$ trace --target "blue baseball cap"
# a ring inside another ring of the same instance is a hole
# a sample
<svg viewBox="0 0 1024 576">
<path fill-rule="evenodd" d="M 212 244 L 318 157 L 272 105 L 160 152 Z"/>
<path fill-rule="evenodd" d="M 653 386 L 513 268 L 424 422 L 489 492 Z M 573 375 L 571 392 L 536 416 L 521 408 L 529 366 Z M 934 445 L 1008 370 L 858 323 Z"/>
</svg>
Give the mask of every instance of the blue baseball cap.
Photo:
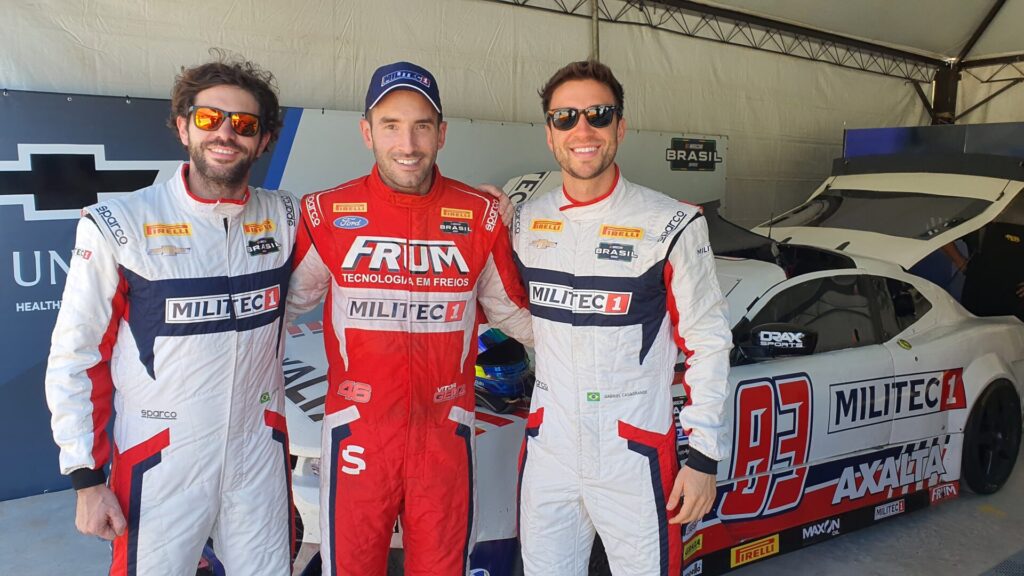
<svg viewBox="0 0 1024 576">
<path fill-rule="evenodd" d="M 441 116 L 442 110 L 439 92 L 436 80 L 430 72 L 420 66 L 407 62 L 396 62 L 378 68 L 372 76 L 366 95 L 364 114 L 370 110 L 386 95 L 393 90 L 400 89 L 413 90 L 423 94 Z"/>
</svg>

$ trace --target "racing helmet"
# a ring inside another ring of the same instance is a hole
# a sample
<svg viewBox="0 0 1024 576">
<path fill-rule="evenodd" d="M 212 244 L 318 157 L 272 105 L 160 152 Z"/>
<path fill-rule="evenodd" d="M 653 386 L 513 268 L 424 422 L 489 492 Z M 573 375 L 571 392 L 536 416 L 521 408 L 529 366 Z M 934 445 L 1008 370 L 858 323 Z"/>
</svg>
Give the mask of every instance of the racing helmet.
<svg viewBox="0 0 1024 576">
<path fill-rule="evenodd" d="M 479 403 L 497 412 L 503 412 L 509 409 L 509 403 L 529 395 L 532 390 L 533 377 L 525 347 L 517 341 L 510 338 L 497 329 L 491 329 L 478 336 L 478 355 L 476 363 L 475 387 Z"/>
</svg>

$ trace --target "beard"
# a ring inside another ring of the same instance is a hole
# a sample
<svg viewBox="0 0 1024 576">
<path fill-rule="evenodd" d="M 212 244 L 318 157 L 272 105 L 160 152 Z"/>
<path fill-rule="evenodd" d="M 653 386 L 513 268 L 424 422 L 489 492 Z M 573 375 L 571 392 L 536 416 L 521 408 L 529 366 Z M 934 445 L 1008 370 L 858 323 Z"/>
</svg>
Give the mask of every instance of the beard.
<svg viewBox="0 0 1024 576">
<path fill-rule="evenodd" d="M 434 171 L 434 163 L 436 156 L 432 158 L 427 155 L 418 155 L 423 165 L 417 172 L 408 172 L 399 170 L 396 161 L 388 156 L 386 152 L 374 150 L 375 158 L 381 178 L 388 186 L 397 191 L 416 194 L 426 194 L 432 186 L 432 178 Z"/>
<path fill-rule="evenodd" d="M 588 180 L 596 178 L 602 175 L 614 162 L 617 151 L 617 143 L 613 140 L 602 149 L 602 153 L 597 163 L 590 166 L 580 166 L 575 163 L 568 148 L 555 147 L 554 154 L 555 158 L 560 167 L 565 173 L 578 180 Z"/>
<path fill-rule="evenodd" d="M 250 170 L 256 159 L 255 154 L 242 147 L 218 141 L 211 141 L 202 143 L 190 143 L 188 149 L 191 165 L 199 176 L 211 183 L 220 186 L 232 187 L 247 184 Z M 243 153 L 237 162 L 227 165 L 215 164 L 208 162 L 203 152 L 203 148 L 208 146 L 218 146 L 238 150 Z"/>
</svg>

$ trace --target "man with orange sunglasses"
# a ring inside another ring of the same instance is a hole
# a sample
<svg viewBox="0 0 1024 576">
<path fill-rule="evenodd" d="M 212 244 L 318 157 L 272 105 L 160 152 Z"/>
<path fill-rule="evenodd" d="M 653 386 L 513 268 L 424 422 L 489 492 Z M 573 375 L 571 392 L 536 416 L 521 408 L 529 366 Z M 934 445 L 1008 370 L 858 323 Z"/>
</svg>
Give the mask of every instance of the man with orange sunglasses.
<svg viewBox="0 0 1024 576">
<path fill-rule="evenodd" d="M 282 121 L 272 74 L 247 61 L 223 59 L 181 71 L 173 88 L 170 126 L 188 151 L 189 161 L 168 181 L 84 209 L 50 353 L 45 387 L 62 473 L 70 476 L 77 493 L 76 525 L 82 533 L 114 541 L 111 574 L 194 574 L 205 543 L 211 537 L 228 574 L 288 575 L 294 535 L 290 515 L 288 449 L 283 407 L 282 321 L 295 235 L 295 200 L 290 194 L 248 187 L 251 165 L 277 137 Z M 112 449 L 106 431 L 112 408 L 117 412 Z M 103 470 L 113 450 L 113 462 L 109 479 Z"/>
</svg>

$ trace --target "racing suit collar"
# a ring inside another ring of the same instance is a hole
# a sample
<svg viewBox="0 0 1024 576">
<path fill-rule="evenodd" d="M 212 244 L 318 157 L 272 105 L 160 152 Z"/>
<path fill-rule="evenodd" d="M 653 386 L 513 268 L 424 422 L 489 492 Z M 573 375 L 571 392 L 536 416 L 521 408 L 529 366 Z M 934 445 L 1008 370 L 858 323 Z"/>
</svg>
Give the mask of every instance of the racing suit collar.
<svg viewBox="0 0 1024 576">
<path fill-rule="evenodd" d="M 625 179 L 621 177 L 618 165 L 615 163 L 615 178 L 610 189 L 604 194 L 587 202 L 576 202 L 565 192 L 564 184 L 561 189 L 562 195 L 559 211 L 567 218 L 571 220 L 582 220 L 600 217 L 616 209 L 622 196 L 621 191 L 625 184 Z"/>
<path fill-rule="evenodd" d="M 441 195 L 441 191 L 443 178 L 437 166 L 433 166 L 433 179 L 431 188 L 427 194 L 421 195 L 395 191 L 384 182 L 380 176 L 378 166 L 375 164 L 368 178 L 368 186 L 374 195 L 389 203 L 399 206 L 412 208 L 427 206 L 434 203 Z"/>
<path fill-rule="evenodd" d="M 190 164 L 186 162 L 179 167 L 178 172 L 172 180 L 174 190 L 182 197 L 184 205 L 201 214 L 207 214 L 222 217 L 236 217 L 242 213 L 251 196 L 251 191 L 247 189 L 244 197 L 240 200 L 227 199 L 213 200 L 202 198 L 192 193 L 189 187 L 187 178 Z"/>
</svg>

